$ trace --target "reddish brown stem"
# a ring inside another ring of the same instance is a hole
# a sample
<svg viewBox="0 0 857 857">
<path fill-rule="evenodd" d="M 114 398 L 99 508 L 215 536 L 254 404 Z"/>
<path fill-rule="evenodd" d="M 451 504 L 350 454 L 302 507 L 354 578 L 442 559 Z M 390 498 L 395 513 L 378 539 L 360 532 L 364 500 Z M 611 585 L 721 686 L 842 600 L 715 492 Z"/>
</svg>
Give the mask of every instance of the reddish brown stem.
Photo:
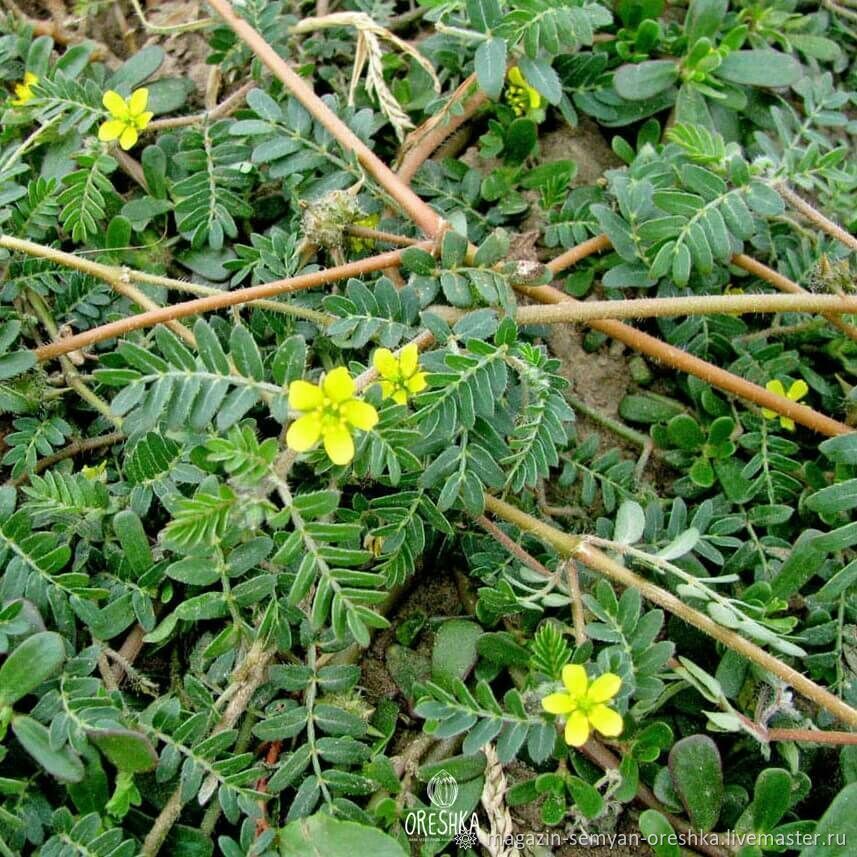
<svg viewBox="0 0 857 857">
<path fill-rule="evenodd" d="M 267 817 L 266 809 L 267 799 L 259 799 L 259 804 L 261 812 L 260 816 L 257 820 L 255 830 L 255 835 L 257 838 L 270 827 Z M 282 741 L 276 740 L 271 743 L 268 747 L 265 759 L 265 763 L 270 767 L 276 765 L 279 758 L 282 746 Z M 267 775 L 260 778 L 256 783 L 255 790 L 263 794 L 267 793 L 268 776 Z"/>
<path fill-rule="evenodd" d="M 484 92 L 478 90 L 463 102 L 460 112 L 453 114 L 446 108 L 440 114 L 433 116 L 411 134 L 406 142 L 406 151 L 396 171 L 399 178 L 408 185 L 423 163 L 434 153 L 436 149 L 458 129 L 467 122 L 488 99 Z M 449 98 L 447 105 L 456 104 L 476 85 L 476 78 L 474 73 L 468 77 Z"/>
<path fill-rule="evenodd" d="M 611 247 L 611 243 L 606 234 L 601 234 L 580 243 L 566 251 L 549 262 L 546 267 L 555 275 L 568 268 L 590 255 L 606 250 Z"/>
<path fill-rule="evenodd" d="M 793 741 L 807 743 L 834 745 L 857 745 L 857 733 L 837 731 L 827 731 L 803 729 L 770 728 L 764 731 L 769 741 Z"/>
<path fill-rule="evenodd" d="M 446 226 L 446 221 L 421 199 L 348 128 L 255 30 L 235 13 L 228 0 L 210 0 L 210 4 L 241 39 L 247 43 L 260 59 L 287 87 L 310 113 L 347 149 L 352 150 L 366 169 L 402 207 L 419 227 L 431 237 L 438 237 Z M 622 323 L 614 321 L 591 322 L 592 327 L 674 368 L 696 375 L 709 383 L 754 402 L 815 430 L 830 436 L 850 432 L 847 426 L 744 380 Z M 519 289 L 540 302 L 555 303 L 573 299 L 558 290 L 545 286 Z"/>
<path fill-rule="evenodd" d="M 123 432 L 113 432 L 108 434 L 90 438 L 83 438 L 72 442 L 52 455 L 46 456 L 38 461 L 33 471 L 37 474 L 65 459 L 76 455 L 80 453 L 95 450 L 118 442 L 124 438 Z M 30 474 L 26 473 L 11 481 L 13 485 L 19 485 L 26 481 Z"/>
<path fill-rule="evenodd" d="M 406 247 L 421 243 L 418 240 L 410 237 L 368 227 L 356 225 L 350 225 L 345 228 L 346 234 L 355 237 L 369 240 L 380 243 L 386 243 Z"/>
<path fill-rule="evenodd" d="M 590 569 L 625 587 L 637 589 L 642 596 L 675 615 L 774 675 L 849 726 L 857 727 L 857 711 L 845 702 L 798 671 L 749 640 L 691 607 L 671 593 L 622 565 L 587 541 L 585 537 L 566 533 L 532 516 L 501 499 L 486 494 L 485 501 L 486 509 L 496 516 L 535 536 L 552 547 L 562 556 L 575 558 Z"/>
<path fill-rule="evenodd" d="M 245 83 L 211 110 L 192 115 L 166 118 L 152 121 L 145 129 L 145 133 L 155 133 L 165 130 L 193 125 L 208 121 L 213 121 L 231 115 L 240 107 L 248 93 L 257 85 L 252 80 Z"/>
<path fill-rule="evenodd" d="M 475 518 L 476 522 L 484 529 L 501 545 L 525 565 L 540 574 L 548 578 L 555 577 L 554 573 L 532 556 L 520 545 L 511 538 L 486 516 L 480 515 Z"/>
<path fill-rule="evenodd" d="M 141 625 L 137 624 L 126 637 L 117 653 L 120 657 L 114 665 L 113 670 L 114 678 L 117 684 L 121 682 L 125 674 L 125 664 L 133 664 L 143 648 L 144 642 L 145 631 Z"/>
<path fill-rule="evenodd" d="M 851 251 L 857 251 L 857 239 L 838 224 L 827 217 L 785 184 L 780 184 L 776 188 L 785 201 L 802 214 L 818 228 L 837 240 Z"/>
<path fill-rule="evenodd" d="M 396 250 L 340 266 L 273 282 L 178 303 L 124 318 L 38 348 L 35 352 L 38 360 L 44 361 L 78 349 L 84 348 L 96 342 L 121 336 L 130 331 L 147 327 L 256 300 L 299 291 L 379 270 L 397 264 L 403 251 Z M 419 246 L 430 249 L 431 245 L 425 243 Z"/>
<path fill-rule="evenodd" d="M 803 294 L 808 293 L 800 285 L 771 268 L 745 254 L 736 254 L 731 260 L 733 264 L 769 283 L 784 293 Z M 823 317 L 853 340 L 857 342 L 857 329 L 833 313 L 822 313 Z"/>
<path fill-rule="evenodd" d="M 827 436 L 835 436 L 852 432 L 852 428 L 817 412 L 813 409 L 773 393 L 757 385 L 625 324 L 612 320 L 589 321 L 589 326 L 604 333 L 638 351 L 673 368 L 694 375 L 719 388 L 787 417 L 804 426 Z M 534 287 L 519 287 L 519 291 L 542 303 L 571 302 L 575 300 L 558 289 L 548 286 Z"/>
<path fill-rule="evenodd" d="M 256 30 L 236 14 L 228 0 L 209 0 L 209 4 L 242 41 L 248 45 L 262 62 L 287 88 L 319 123 L 329 130 L 345 149 L 354 153 L 363 167 L 393 198 L 420 228 L 429 236 L 437 235 L 444 221 L 433 209 L 422 200 L 338 117 L 334 114 L 314 91 L 266 41 Z"/>
</svg>

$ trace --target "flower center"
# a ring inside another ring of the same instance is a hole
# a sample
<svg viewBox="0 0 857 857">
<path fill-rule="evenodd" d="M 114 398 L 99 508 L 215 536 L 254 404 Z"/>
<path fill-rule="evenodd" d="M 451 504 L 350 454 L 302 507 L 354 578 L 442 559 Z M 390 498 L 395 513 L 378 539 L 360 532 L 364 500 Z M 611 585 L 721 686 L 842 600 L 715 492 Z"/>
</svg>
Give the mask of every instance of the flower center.
<svg viewBox="0 0 857 857">
<path fill-rule="evenodd" d="M 316 412 L 324 428 L 333 428 L 341 424 L 343 420 L 341 413 L 341 409 L 342 403 L 335 402 L 328 397 L 325 397 Z"/>
</svg>

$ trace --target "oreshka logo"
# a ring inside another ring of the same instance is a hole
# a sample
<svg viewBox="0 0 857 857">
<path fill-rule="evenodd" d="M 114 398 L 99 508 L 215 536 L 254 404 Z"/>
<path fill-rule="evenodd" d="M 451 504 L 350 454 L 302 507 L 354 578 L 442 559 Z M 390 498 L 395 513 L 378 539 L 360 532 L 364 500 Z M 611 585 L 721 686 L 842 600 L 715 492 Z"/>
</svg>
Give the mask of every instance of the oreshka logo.
<svg viewBox="0 0 857 857">
<path fill-rule="evenodd" d="M 404 833 L 411 839 L 417 840 L 446 838 L 458 840 L 460 836 L 466 837 L 468 843 L 476 838 L 469 834 L 476 820 L 474 814 L 466 811 L 457 811 L 451 810 L 458 798 L 459 786 L 454 777 L 447 770 L 440 770 L 427 783 L 427 794 L 431 807 L 414 809 L 404 818 Z"/>
<path fill-rule="evenodd" d="M 427 794 L 431 804 L 437 807 L 446 809 L 452 806 L 456 801 L 458 794 L 458 786 L 457 781 L 444 768 L 431 778 L 427 786 Z"/>
</svg>

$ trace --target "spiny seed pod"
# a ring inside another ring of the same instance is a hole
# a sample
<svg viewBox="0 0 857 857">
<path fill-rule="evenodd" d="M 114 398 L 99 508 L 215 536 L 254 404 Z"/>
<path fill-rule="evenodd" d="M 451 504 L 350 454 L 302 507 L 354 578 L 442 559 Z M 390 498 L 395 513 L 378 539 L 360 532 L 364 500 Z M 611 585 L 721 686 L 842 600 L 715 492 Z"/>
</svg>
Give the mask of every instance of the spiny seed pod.
<svg viewBox="0 0 857 857">
<path fill-rule="evenodd" d="M 365 215 L 355 196 L 348 191 L 334 190 L 308 206 L 303 214 L 302 223 L 305 241 L 329 249 L 342 249 L 344 241 L 343 234 L 346 227 Z"/>
<path fill-rule="evenodd" d="M 540 262 L 528 260 L 516 260 L 504 264 L 503 271 L 508 277 L 511 285 L 532 286 L 545 285 L 551 282 L 552 275 L 549 269 Z"/>
</svg>

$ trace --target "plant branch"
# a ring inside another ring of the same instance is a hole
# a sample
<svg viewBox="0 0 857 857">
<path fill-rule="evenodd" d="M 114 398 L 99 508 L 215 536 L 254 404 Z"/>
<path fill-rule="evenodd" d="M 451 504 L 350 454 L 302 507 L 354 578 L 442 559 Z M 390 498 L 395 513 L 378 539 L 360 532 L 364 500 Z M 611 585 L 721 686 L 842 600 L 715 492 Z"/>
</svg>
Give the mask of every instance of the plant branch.
<svg viewBox="0 0 857 857">
<path fill-rule="evenodd" d="M 381 243 L 386 243 L 404 247 L 413 246 L 420 243 L 419 239 L 397 234 L 368 227 L 356 225 L 347 225 L 344 230 L 346 234 L 355 237 Z"/>
<path fill-rule="evenodd" d="M 302 104 L 343 146 L 356 154 L 360 162 L 382 187 L 397 201 L 416 224 L 430 237 L 438 237 L 447 223 L 356 136 L 253 28 L 236 14 L 228 0 L 210 0 L 210 4 L 233 30 L 286 86 Z M 804 406 L 779 396 L 642 332 L 614 320 L 592 321 L 591 326 L 643 353 L 677 369 L 694 375 L 726 391 L 755 402 L 812 429 L 831 436 L 849 432 L 849 428 Z M 518 287 L 522 291 L 541 303 L 557 303 L 574 301 L 563 292 L 548 286 L 534 288 Z"/>
<path fill-rule="evenodd" d="M 109 404 L 88 387 L 81 377 L 75 365 L 68 357 L 63 355 L 60 360 L 64 377 L 68 386 L 93 408 L 117 427 L 121 429 L 122 420 L 111 412 Z M 28 289 L 27 298 L 35 314 L 47 331 L 51 338 L 58 341 L 59 331 L 47 305 L 41 295 Z"/>
<path fill-rule="evenodd" d="M 269 283 L 216 294 L 155 309 L 100 326 L 36 350 L 36 356 L 41 362 L 101 341 L 118 337 L 134 330 L 149 327 L 183 318 L 282 294 L 295 292 L 370 273 L 398 263 L 402 253 L 399 249 L 340 266 Z M 87 266 L 95 266 L 110 273 L 102 273 L 102 280 L 113 275 L 113 270 L 99 264 L 87 261 Z M 0 238 L 0 246 L 8 239 L 4 236 Z M 431 248 L 432 244 L 422 244 L 426 248 Z"/>
<path fill-rule="evenodd" d="M 764 264 L 745 254 L 736 254 L 731 260 L 733 264 L 769 283 L 784 293 L 799 294 L 808 294 L 807 290 L 803 289 L 800 285 Z M 828 321 L 847 335 L 852 341 L 857 341 L 857 328 L 832 313 L 821 313 Z"/>
<path fill-rule="evenodd" d="M 212 736 L 224 731 L 232 729 L 246 709 L 253 695 L 265 680 L 268 667 L 275 653 L 275 648 L 266 648 L 257 641 L 248 651 L 246 657 L 234 674 L 230 685 L 221 697 L 229 697 L 229 702 L 223 714 L 211 733 Z M 169 832 L 180 816 L 184 803 L 181 795 L 182 789 L 180 784 L 172 794 L 153 824 L 144 841 L 141 851 L 142 857 L 153 857 L 158 854 Z"/>
<path fill-rule="evenodd" d="M 645 333 L 615 320 L 589 321 L 589 326 L 600 331 L 640 352 L 673 368 L 696 376 L 710 384 L 787 417 L 804 426 L 827 436 L 835 436 L 852 432 L 850 427 L 817 412 L 813 409 L 772 393 L 764 388 Z M 549 286 L 518 287 L 518 290 L 543 303 L 579 303 L 561 291 Z"/>
<path fill-rule="evenodd" d="M 480 90 L 473 92 L 476 82 L 475 73 L 466 78 L 452 94 L 441 111 L 427 120 L 410 134 L 403 147 L 403 152 L 396 173 L 401 180 L 409 184 L 421 166 L 435 151 L 439 146 L 469 120 L 488 99 L 484 92 Z M 462 101 L 459 112 L 452 112 L 451 107 Z"/>
<path fill-rule="evenodd" d="M 848 314 L 857 313 L 857 298 L 826 294 L 803 293 L 799 294 L 731 294 L 658 298 L 644 298 L 620 300 L 596 300 L 581 302 L 565 302 L 544 306 L 530 306 L 519 308 L 515 317 L 519 324 L 548 324 L 586 322 L 601 319 L 623 319 L 688 316 L 715 314 L 741 314 L 795 312 Z"/>
<path fill-rule="evenodd" d="M 55 453 L 40 459 L 36 464 L 32 472 L 37 474 L 61 461 L 81 453 L 112 445 L 124 439 L 125 435 L 121 432 L 118 431 L 90 438 L 83 438 L 73 441 Z M 30 473 L 25 473 L 10 482 L 16 486 L 28 481 Z"/>
<path fill-rule="evenodd" d="M 556 573 L 547 568 L 504 532 L 486 516 L 480 515 L 473 519 L 502 546 L 526 566 L 548 578 L 556 577 Z M 572 561 L 563 561 L 571 605 L 572 617 L 576 643 L 580 645 L 586 641 L 584 611 L 577 572 Z"/>
<path fill-rule="evenodd" d="M 611 243 L 606 234 L 601 234 L 580 243 L 571 248 L 547 263 L 548 269 L 555 275 L 577 263 L 588 256 L 611 248 Z"/>
<path fill-rule="evenodd" d="M 774 186 L 786 202 L 803 215 L 818 228 L 837 240 L 852 251 L 857 251 L 857 239 L 844 229 L 819 211 L 784 183 L 780 183 Z"/>
<path fill-rule="evenodd" d="M 173 25 L 163 26 L 150 23 L 147 19 L 139 0 L 130 0 L 132 6 L 140 22 L 146 31 L 160 35 L 171 35 L 205 28 L 213 23 L 212 18 L 206 18 Z"/>
<path fill-rule="evenodd" d="M 540 538 L 564 556 L 578 560 L 589 568 L 624 586 L 637 589 L 643 597 L 665 609 L 774 675 L 848 725 L 857 727 L 857 711 L 837 697 L 802 674 L 748 640 L 687 605 L 674 595 L 621 565 L 588 542 L 586 537 L 567 534 L 533 517 L 504 501 L 491 496 L 486 496 L 486 507 L 491 513 Z"/>
<path fill-rule="evenodd" d="M 391 196 L 426 235 L 433 237 L 438 234 L 444 221 L 431 207 L 417 196 L 341 119 L 335 115 L 312 89 L 251 25 L 236 14 L 229 0 L 208 0 L 209 4 L 223 19 L 239 38 L 247 44 L 261 61 L 287 88 L 319 123 L 324 126 L 346 151 L 353 152 L 366 170 Z"/>
<path fill-rule="evenodd" d="M 857 745 L 857 733 L 849 732 L 815 730 L 811 729 L 765 728 L 758 724 L 753 725 L 762 729 L 765 736 L 769 741 L 790 741 L 840 746 L 849 745 Z"/>
<path fill-rule="evenodd" d="M 151 121 L 143 133 L 156 133 L 166 130 L 210 122 L 229 116 L 239 108 L 250 91 L 257 86 L 252 80 L 245 83 L 211 110 L 186 116 L 172 117 Z"/>
</svg>

